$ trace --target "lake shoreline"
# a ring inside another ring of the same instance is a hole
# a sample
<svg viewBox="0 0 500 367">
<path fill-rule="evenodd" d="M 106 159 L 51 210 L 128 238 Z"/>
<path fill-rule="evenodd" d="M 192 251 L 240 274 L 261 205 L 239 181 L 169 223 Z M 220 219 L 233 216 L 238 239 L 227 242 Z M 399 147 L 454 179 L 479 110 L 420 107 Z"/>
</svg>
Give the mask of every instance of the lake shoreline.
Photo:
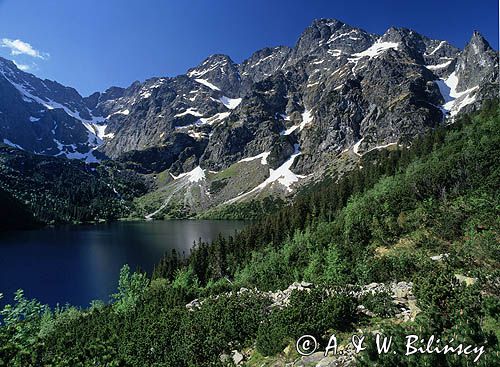
<svg viewBox="0 0 500 367">
<path fill-rule="evenodd" d="M 245 222 L 249 223 L 253 221 L 249 219 L 233 219 L 211 218 L 198 217 L 180 218 L 154 219 L 155 218 L 148 219 L 139 217 L 127 218 L 121 218 L 110 220 L 89 221 L 81 222 L 83 221 L 66 222 L 45 224 L 31 225 L 26 227 L 7 229 L 4 228 L 0 229 L 0 240 L 2 235 L 2 234 L 12 232 L 20 232 L 52 228 L 57 228 L 67 226 L 78 226 L 95 225 L 116 223 L 125 222 L 123 223 L 140 222 L 160 222 L 183 221 L 224 221 Z"/>
</svg>

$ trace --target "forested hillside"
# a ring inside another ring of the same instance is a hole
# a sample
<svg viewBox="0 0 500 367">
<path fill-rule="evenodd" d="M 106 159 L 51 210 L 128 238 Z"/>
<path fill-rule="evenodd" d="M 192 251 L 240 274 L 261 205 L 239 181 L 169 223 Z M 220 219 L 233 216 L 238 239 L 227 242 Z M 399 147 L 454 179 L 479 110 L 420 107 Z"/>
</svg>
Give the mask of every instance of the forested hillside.
<svg viewBox="0 0 500 367">
<path fill-rule="evenodd" d="M 35 221 L 41 224 L 59 223 L 84 222 L 116 219 L 127 216 L 131 209 L 131 201 L 133 197 L 143 194 L 146 190 L 146 184 L 143 177 L 132 171 L 121 168 L 114 162 L 89 165 L 79 161 L 36 155 L 0 144 L 0 187 L 2 194 L 11 197 L 10 202 L 14 202 L 13 206 L 35 218 L 31 220 L 22 215 L 15 215 L 10 219 L 13 225 L 4 227 L 12 230 L 16 227 L 23 227 Z"/>
<path fill-rule="evenodd" d="M 434 335 L 444 340 L 484 346 L 485 352 L 475 364 L 472 356 L 433 353 L 404 356 L 403 345 L 395 341 L 395 353 L 377 355 L 372 347 L 355 356 L 355 363 L 362 366 L 494 366 L 499 364 L 500 296 L 499 196 L 500 178 L 500 109 L 494 100 L 477 113 L 463 117 L 451 125 L 433 130 L 406 147 L 385 151 L 373 151 L 363 156 L 357 169 L 348 175 L 323 182 L 300 193 L 294 203 L 261 220 L 229 239 L 220 238 L 212 243 L 198 243 L 187 261 L 170 253 L 159 263 L 150 279 L 146 274 L 131 273 L 126 266 L 120 275 L 118 291 L 109 305 L 99 302 L 84 310 L 66 307 L 53 310 L 25 298 L 21 292 L 16 295 L 17 303 L 4 309 L 0 338 L 0 366 L 232 366 L 235 349 L 240 351 L 246 366 L 306 366 L 294 349 L 295 340 L 303 334 L 312 334 L 324 344 L 329 333 L 337 333 L 344 342 L 353 332 L 371 334 L 374 330 L 404 340 L 403 335 L 416 334 L 424 338 Z M 363 293 L 369 283 L 403 282 L 409 285 L 415 298 L 411 317 L 401 318 L 388 292 Z M 277 304 L 271 293 L 303 281 L 309 291 L 293 290 L 286 304 Z"/>
</svg>

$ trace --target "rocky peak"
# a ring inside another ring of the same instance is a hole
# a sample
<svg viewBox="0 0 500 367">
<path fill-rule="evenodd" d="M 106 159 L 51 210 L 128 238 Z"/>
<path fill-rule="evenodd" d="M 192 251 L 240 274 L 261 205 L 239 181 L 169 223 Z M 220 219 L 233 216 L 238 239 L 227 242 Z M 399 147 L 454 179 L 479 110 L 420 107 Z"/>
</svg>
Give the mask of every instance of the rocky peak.
<svg viewBox="0 0 500 367">
<path fill-rule="evenodd" d="M 402 27 L 396 27 L 392 26 L 381 36 L 381 41 L 386 42 L 395 42 L 408 43 L 412 40 L 415 44 L 422 40 L 422 36 L 416 32 L 410 29 Z"/>
<path fill-rule="evenodd" d="M 455 69 L 456 76 L 458 79 L 457 92 L 461 92 L 475 87 L 481 84 L 488 83 L 494 83 L 498 81 L 498 53 L 493 50 L 489 44 L 479 32 L 474 31 L 470 40 L 464 49 L 459 55 Z"/>
<path fill-rule="evenodd" d="M 87 97 L 84 98 L 86 104 L 89 109 L 93 110 L 98 107 L 99 104 L 104 103 L 110 100 L 114 100 L 123 97 L 125 92 L 125 88 L 117 87 L 109 87 L 106 91 L 102 92 L 96 92 Z"/>
<path fill-rule="evenodd" d="M 315 49 L 325 44 L 335 32 L 342 28 L 345 24 L 342 22 L 335 19 L 320 19 L 314 21 L 301 35 L 295 47 L 295 58 L 299 59 L 307 55 Z"/>
<path fill-rule="evenodd" d="M 247 91 L 253 83 L 258 82 L 268 77 L 273 74 L 282 67 L 288 59 L 292 50 L 286 46 L 280 46 L 272 48 L 265 48 L 255 52 L 247 59 L 242 62 L 239 67 L 241 77 L 244 85 L 242 90 Z"/>
<path fill-rule="evenodd" d="M 384 42 L 397 44 L 398 51 L 403 52 L 419 63 L 423 63 L 424 61 L 423 55 L 427 48 L 426 41 L 427 39 L 418 33 L 413 30 L 406 28 L 402 28 L 390 27 L 384 34 L 380 39 L 379 42 L 384 43 Z"/>
<path fill-rule="evenodd" d="M 115 99 L 120 97 L 123 96 L 124 92 L 125 92 L 125 88 L 117 87 L 110 87 L 103 93 L 101 95 L 104 100 Z"/>
<path fill-rule="evenodd" d="M 91 110 L 95 109 L 97 106 L 98 105 L 101 94 L 100 92 L 95 92 L 90 95 L 86 97 L 84 97 L 85 105 Z"/>
<path fill-rule="evenodd" d="M 278 46 L 273 48 L 267 47 L 262 49 L 255 52 L 247 59 L 242 62 L 242 66 L 245 65 L 251 65 L 264 59 L 272 57 L 277 55 L 289 53 L 291 49 L 289 47 L 285 46 Z"/>
<path fill-rule="evenodd" d="M 232 60 L 228 55 L 222 54 L 213 54 L 208 57 L 199 65 L 195 67 L 188 70 L 187 74 L 189 77 L 200 76 L 204 75 L 207 72 L 218 67 L 225 68 L 229 65 L 234 64 Z"/>
<path fill-rule="evenodd" d="M 0 58 L 0 74 L 16 87 L 24 97 L 42 105 L 46 108 L 52 109 L 55 108 L 67 108 L 75 113 L 80 114 L 81 118 L 89 119 L 91 118 L 81 95 L 73 88 L 62 85 L 54 81 L 46 79 L 40 79 L 32 74 L 20 70 L 12 61 Z"/>
<path fill-rule="evenodd" d="M 310 26 L 306 28 L 299 38 L 298 43 L 302 40 L 312 36 L 317 39 L 327 39 L 333 33 L 346 25 L 345 23 L 339 20 L 332 18 L 322 18 L 313 20 Z"/>
<path fill-rule="evenodd" d="M 460 50 L 453 46 L 446 41 L 434 40 L 420 34 L 412 29 L 404 28 L 391 27 L 381 37 L 378 42 L 394 43 L 399 52 L 403 52 L 417 62 L 426 65 L 431 65 L 431 70 L 441 70 L 451 64 L 451 60 L 457 56 Z"/>
<path fill-rule="evenodd" d="M 187 73 L 187 76 L 195 80 L 200 81 L 212 89 L 221 91 L 229 97 L 238 97 L 240 94 L 240 86 L 241 82 L 238 67 L 231 59 L 229 56 L 221 54 L 214 54 L 205 59 L 199 66 L 189 69 Z"/>
<path fill-rule="evenodd" d="M 476 54 L 489 51 L 489 50 L 493 50 L 485 38 L 476 30 L 475 30 L 468 44 L 465 49 L 472 48 L 473 52 Z"/>
<path fill-rule="evenodd" d="M 11 145 L 39 154 L 62 156 L 73 158 L 83 159 L 89 162 L 96 161 L 91 150 L 101 143 L 97 126 L 98 120 L 91 113 L 84 99 L 75 89 L 64 86 L 54 81 L 40 79 L 17 68 L 13 62 L 4 59 L 0 59 L 0 132 L 0 141 L 7 142 Z"/>
</svg>

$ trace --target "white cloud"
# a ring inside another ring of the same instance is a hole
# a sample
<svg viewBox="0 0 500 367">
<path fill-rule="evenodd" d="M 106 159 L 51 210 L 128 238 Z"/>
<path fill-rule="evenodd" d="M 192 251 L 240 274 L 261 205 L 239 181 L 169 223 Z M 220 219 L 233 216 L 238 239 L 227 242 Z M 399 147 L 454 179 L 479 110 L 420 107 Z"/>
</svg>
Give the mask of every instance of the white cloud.
<svg viewBox="0 0 500 367">
<path fill-rule="evenodd" d="M 3 38 L 0 43 L 0 47 L 5 47 L 10 49 L 10 53 L 14 56 L 19 55 L 27 55 L 35 58 L 39 58 L 44 60 L 51 56 L 47 53 L 41 52 L 35 49 L 28 43 L 22 41 L 18 39 L 14 40 L 6 38 Z"/>
<path fill-rule="evenodd" d="M 26 64 L 21 64 L 13 60 L 14 63 L 17 67 L 18 68 L 23 71 L 27 71 L 31 69 L 31 66 Z"/>
</svg>

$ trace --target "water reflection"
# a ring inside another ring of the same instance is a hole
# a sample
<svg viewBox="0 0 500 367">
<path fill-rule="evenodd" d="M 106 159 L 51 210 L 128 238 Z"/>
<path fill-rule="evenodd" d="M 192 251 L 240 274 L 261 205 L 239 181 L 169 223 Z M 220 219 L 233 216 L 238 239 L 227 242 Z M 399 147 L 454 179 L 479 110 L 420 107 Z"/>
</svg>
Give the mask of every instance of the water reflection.
<svg viewBox="0 0 500 367">
<path fill-rule="evenodd" d="M 188 256 L 191 246 L 200 238 L 205 241 L 209 241 L 217 237 L 219 233 L 230 235 L 247 224 L 239 221 L 207 221 L 177 220 L 179 221 L 121 222 L 98 225 L 68 226 L 32 231 L 13 232 L 0 234 L 0 290 L 10 301 L 12 293 L 19 288 L 24 289 L 27 296 L 36 298 L 51 305 L 69 303 L 75 305 L 86 306 L 93 299 L 108 300 L 108 296 L 115 291 L 120 268 L 127 262 L 132 269 L 140 268 L 149 272 L 165 252 L 175 249 L 180 254 L 184 253 Z"/>
</svg>

